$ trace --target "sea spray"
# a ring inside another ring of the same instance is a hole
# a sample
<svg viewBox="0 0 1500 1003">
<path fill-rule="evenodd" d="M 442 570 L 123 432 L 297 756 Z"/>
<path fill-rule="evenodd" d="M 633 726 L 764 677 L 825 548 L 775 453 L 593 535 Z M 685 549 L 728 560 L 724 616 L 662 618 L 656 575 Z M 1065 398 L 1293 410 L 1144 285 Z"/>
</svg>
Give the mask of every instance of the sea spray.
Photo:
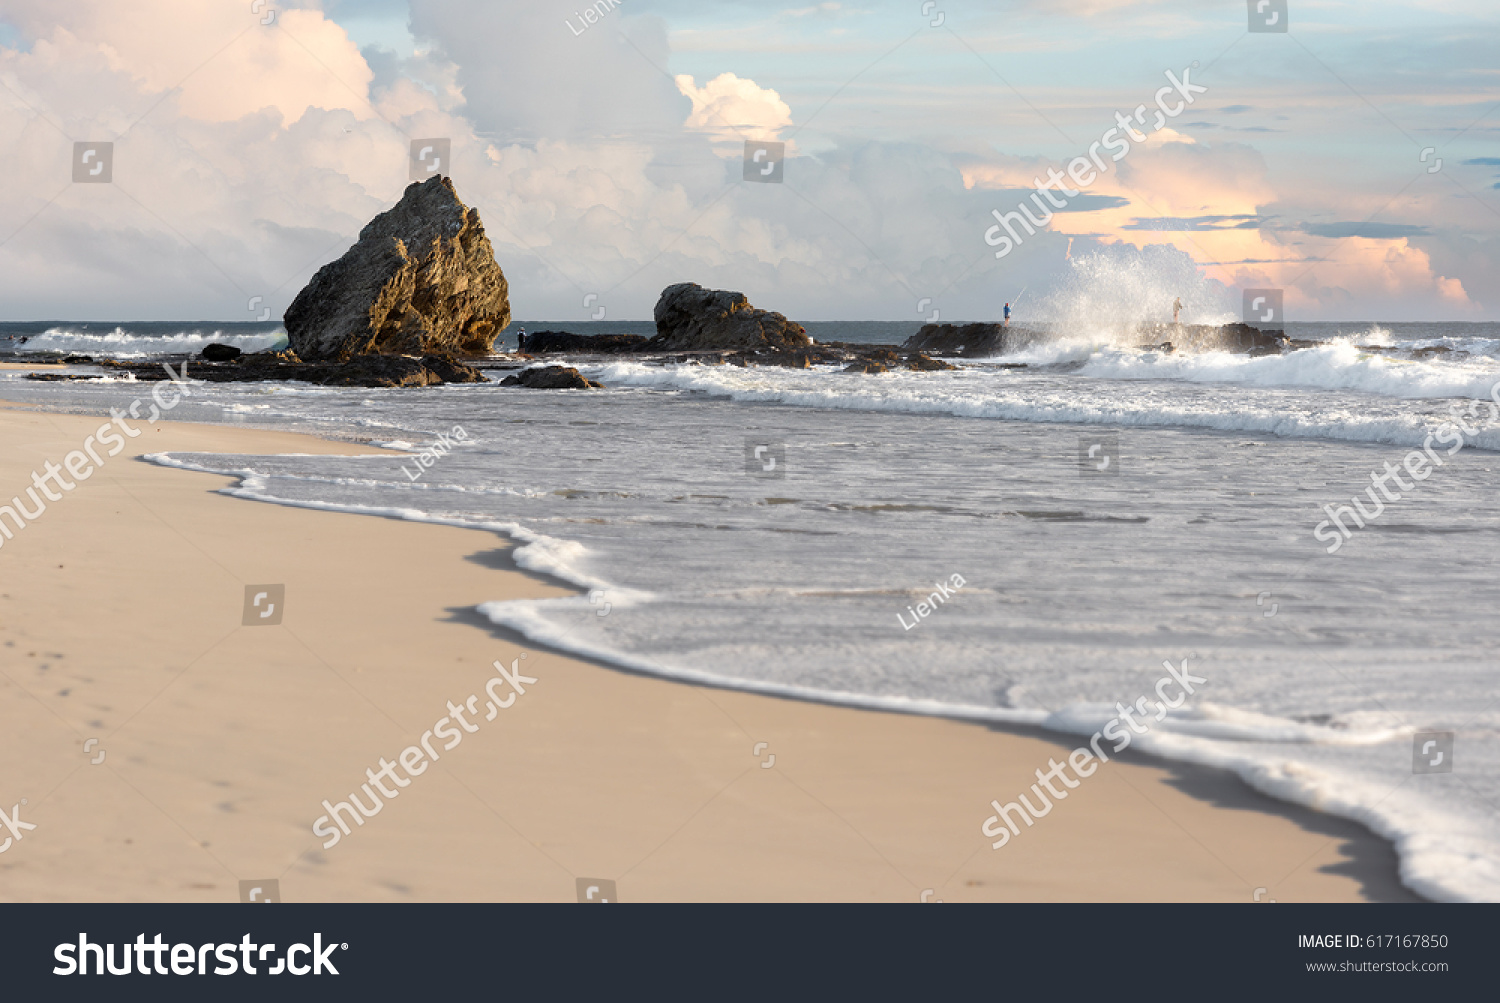
<svg viewBox="0 0 1500 1003">
<path fill-rule="evenodd" d="M 1074 257 L 1065 276 L 1036 307 L 1039 315 L 1048 320 L 1058 339 L 1108 344 L 1129 349 L 1139 346 L 1141 325 L 1171 321 L 1173 300 L 1182 299 L 1182 323 L 1219 325 L 1240 320 L 1232 309 L 1234 291 L 1204 276 L 1189 258 L 1172 248 L 1113 246 Z"/>
</svg>

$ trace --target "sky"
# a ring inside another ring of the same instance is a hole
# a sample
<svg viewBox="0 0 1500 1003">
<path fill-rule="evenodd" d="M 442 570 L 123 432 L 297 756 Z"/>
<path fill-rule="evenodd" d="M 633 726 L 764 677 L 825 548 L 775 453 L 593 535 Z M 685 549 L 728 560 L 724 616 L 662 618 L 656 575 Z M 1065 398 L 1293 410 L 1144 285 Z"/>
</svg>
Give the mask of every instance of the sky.
<svg viewBox="0 0 1500 1003">
<path fill-rule="evenodd" d="M 1052 0 L 823 3 L 788 7 L 757 0 L 601 0 L 585 19 L 582 0 L 132 0 L 0 0 L 0 320 L 252 320 L 281 312 L 317 269 L 350 247 L 363 224 L 401 198 L 413 139 L 448 138 L 459 197 L 478 209 L 510 285 L 514 316 L 530 320 L 649 319 L 662 288 L 684 280 L 744 292 L 754 304 L 798 319 L 991 320 L 1011 300 L 1020 314 L 1162 314 L 1181 296 L 1188 320 L 1236 320 L 1244 288 L 1282 288 L 1289 320 L 1500 320 L 1500 6 L 1489 0 L 1264 0 L 1286 31 L 1249 31 L 1257 0 Z M 109 183 L 75 182 L 76 144 L 112 143 Z M 786 144 L 774 184 L 744 180 L 747 143 Z M 1033 197 L 1051 169 L 1062 183 Z M 1023 201 L 1038 226 L 1017 224 Z"/>
</svg>

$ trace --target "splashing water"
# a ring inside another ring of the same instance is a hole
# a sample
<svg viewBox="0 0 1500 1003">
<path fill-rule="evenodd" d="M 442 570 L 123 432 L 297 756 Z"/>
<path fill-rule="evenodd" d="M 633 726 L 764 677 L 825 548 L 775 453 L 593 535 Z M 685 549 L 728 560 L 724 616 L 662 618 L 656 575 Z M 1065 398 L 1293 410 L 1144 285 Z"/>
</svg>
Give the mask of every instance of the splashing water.
<svg viewBox="0 0 1500 1003">
<path fill-rule="evenodd" d="M 1060 340 L 1130 348 L 1140 343 L 1139 328 L 1141 324 L 1171 322 L 1173 300 L 1180 298 L 1183 305 L 1181 320 L 1184 324 L 1223 324 L 1237 321 L 1232 291 L 1216 280 L 1206 278 L 1192 262 L 1170 248 L 1148 248 L 1141 252 L 1130 249 L 1103 249 L 1073 258 L 1066 279 L 1040 303 L 1039 311 Z"/>
</svg>

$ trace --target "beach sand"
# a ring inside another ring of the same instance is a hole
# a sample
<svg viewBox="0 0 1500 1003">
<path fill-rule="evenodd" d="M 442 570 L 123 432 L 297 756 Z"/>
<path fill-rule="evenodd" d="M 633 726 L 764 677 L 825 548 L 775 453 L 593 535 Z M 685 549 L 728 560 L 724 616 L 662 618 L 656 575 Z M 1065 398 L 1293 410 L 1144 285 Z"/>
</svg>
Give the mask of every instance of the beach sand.
<svg viewBox="0 0 1500 1003">
<path fill-rule="evenodd" d="M 0 899 L 7 901 L 237 901 L 239 880 L 278 879 L 283 901 L 574 901 L 576 878 L 615 880 L 619 900 L 1076 901 L 1229 901 L 1318 901 L 1405 900 L 1392 847 L 1352 823 L 1269 800 L 1226 773 L 1137 757 L 1108 764 L 998 852 L 980 832 L 991 799 L 1011 800 L 1074 744 L 1051 734 L 769 698 L 648 678 L 534 649 L 520 666 L 539 681 L 328 851 L 310 831 L 323 799 L 345 801 L 383 757 L 393 760 L 469 694 L 482 694 L 496 659 L 509 665 L 527 646 L 472 612 L 484 600 L 570 594 L 514 567 L 506 540 L 477 531 L 261 504 L 216 494 L 226 478 L 157 467 L 132 457 L 150 451 L 353 453 L 371 451 L 300 435 L 173 422 L 147 431 L 0 549 L 0 802 L 37 826 L 0 856 Z M 0 496 L 19 493 L 42 466 L 77 448 L 102 419 L 0 408 Z M 278 626 L 241 626 L 247 585 L 285 585 L 284 621 Z"/>
</svg>

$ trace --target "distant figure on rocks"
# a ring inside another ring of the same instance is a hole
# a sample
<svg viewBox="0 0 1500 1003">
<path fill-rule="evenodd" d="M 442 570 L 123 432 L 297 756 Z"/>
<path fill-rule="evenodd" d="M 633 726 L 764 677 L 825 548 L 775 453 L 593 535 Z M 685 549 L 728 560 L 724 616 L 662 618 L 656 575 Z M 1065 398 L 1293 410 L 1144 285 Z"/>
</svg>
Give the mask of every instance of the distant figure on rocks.
<svg viewBox="0 0 1500 1003">
<path fill-rule="evenodd" d="M 524 329 L 520 329 L 517 338 L 517 353 L 525 353 L 526 349 L 526 333 Z"/>
<path fill-rule="evenodd" d="M 1182 308 L 1180 297 L 1174 299 L 1173 310 L 1173 325 L 1179 325 L 1179 315 Z"/>
<path fill-rule="evenodd" d="M 1008 327 L 1008 323 L 1011 315 L 1011 310 L 1010 305 L 1007 301 L 1004 306 L 1003 315 L 1003 327 Z"/>
</svg>

